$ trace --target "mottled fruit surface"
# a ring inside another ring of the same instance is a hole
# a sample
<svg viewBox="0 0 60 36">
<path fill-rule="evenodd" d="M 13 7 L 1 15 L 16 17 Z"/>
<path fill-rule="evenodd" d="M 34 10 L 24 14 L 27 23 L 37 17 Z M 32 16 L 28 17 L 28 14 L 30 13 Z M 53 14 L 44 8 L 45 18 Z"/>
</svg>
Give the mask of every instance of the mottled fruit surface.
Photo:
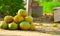
<svg viewBox="0 0 60 36">
<path fill-rule="evenodd" d="M 9 29 L 10 29 L 14 30 L 18 28 L 18 24 L 17 24 L 13 22 L 8 25 Z"/>
<path fill-rule="evenodd" d="M 33 18 L 30 16 L 26 16 L 25 19 L 25 21 L 29 22 L 33 22 Z"/>
<path fill-rule="evenodd" d="M 18 23 L 24 20 L 24 18 L 20 15 L 16 15 L 14 18 L 14 22 L 17 22 Z"/>
<path fill-rule="evenodd" d="M 18 14 L 20 14 L 25 17 L 26 16 L 28 15 L 28 11 L 27 13 L 26 10 L 20 9 L 19 11 L 18 9 Z"/>
<path fill-rule="evenodd" d="M 8 24 L 5 22 L 4 21 L 1 25 L 1 28 L 4 29 L 8 29 Z"/>
<path fill-rule="evenodd" d="M 11 16 L 5 16 L 4 19 L 5 22 L 9 23 L 13 21 L 13 17 Z"/>
<path fill-rule="evenodd" d="M 24 21 L 20 23 L 20 28 L 24 30 L 27 30 L 31 27 L 30 26 L 29 22 Z"/>
<path fill-rule="evenodd" d="M 31 23 L 30 28 L 30 30 L 35 30 L 36 27 L 35 26 L 33 23 Z"/>
</svg>

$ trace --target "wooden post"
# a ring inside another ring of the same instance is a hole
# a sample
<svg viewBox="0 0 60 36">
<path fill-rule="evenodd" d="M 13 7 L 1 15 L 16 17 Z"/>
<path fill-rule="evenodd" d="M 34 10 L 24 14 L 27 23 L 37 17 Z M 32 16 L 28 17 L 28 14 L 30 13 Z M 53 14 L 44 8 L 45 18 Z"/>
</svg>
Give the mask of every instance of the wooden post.
<svg viewBox="0 0 60 36">
<path fill-rule="evenodd" d="M 32 0 L 27 0 L 27 2 L 26 11 L 27 11 L 29 16 L 31 16 L 31 12 L 32 12 L 31 6 Z"/>
</svg>

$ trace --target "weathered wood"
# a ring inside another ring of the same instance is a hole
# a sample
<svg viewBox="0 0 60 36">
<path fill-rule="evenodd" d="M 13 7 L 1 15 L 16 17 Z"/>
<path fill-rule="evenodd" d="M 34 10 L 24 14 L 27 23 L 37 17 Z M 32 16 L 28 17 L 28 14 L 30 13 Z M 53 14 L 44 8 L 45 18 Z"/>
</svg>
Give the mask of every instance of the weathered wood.
<svg viewBox="0 0 60 36">
<path fill-rule="evenodd" d="M 32 12 L 38 12 L 39 16 L 42 15 L 44 13 L 42 12 L 43 10 L 42 10 L 42 6 L 39 6 L 38 2 L 36 2 L 37 4 L 36 5 L 38 5 L 37 9 L 36 7 L 34 7 L 35 5 L 31 3 L 33 2 L 32 0 L 27 0 L 27 3 L 26 3 L 26 10 L 28 13 L 29 16 L 31 16 Z M 33 6 L 33 7 L 32 7 Z"/>
<path fill-rule="evenodd" d="M 54 22 L 59 22 L 60 20 L 60 7 L 58 7 L 54 8 L 54 12 L 53 10 L 54 14 Z"/>
</svg>

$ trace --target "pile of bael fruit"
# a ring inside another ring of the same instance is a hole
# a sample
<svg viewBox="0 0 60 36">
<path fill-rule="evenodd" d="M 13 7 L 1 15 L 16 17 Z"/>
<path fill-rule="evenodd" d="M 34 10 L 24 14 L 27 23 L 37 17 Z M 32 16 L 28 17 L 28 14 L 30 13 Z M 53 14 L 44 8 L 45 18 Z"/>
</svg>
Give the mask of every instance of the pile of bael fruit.
<svg viewBox="0 0 60 36">
<path fill-rule="evenodd" d="M 28 12 L 26 12 L 26 10 L 21 9 L 19 10 L 18 11 L 17 15 L 13 17 L 14 16 L 6 16 L 4 17 L 4 21 L 1 25 L 0 27 L 3 29 L 15 30 L 19 30 L 17 29 L 22 30 L 35 30 L 35 25 L 33 23 L 33 18 L 30 16 L 28 16 Z"/>
</svg>

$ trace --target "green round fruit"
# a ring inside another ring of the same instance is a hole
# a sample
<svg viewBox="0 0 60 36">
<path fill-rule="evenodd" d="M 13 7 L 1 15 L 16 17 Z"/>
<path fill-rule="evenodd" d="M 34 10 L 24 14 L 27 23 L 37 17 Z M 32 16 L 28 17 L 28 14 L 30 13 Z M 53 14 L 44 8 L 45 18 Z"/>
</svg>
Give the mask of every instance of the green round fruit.
<svg viewBox="0 0 60 36">
<path fill-rule="evenodd" d="M 30 16 L 26 16 L 25 19 L 25 21 L 29 22 L 33 22 L 33 18 Z"/>
<path fill-rule="evenodd" d="M 35 30 L 35 25 L 32 23 L 30 26 L 30 30 Z"/>
<path fill-rule="evenodd" d="M 57 24 L 53 24 L 53 27 L 58 27 L 58 25 Z"/>
<path fill-rule="evenodd" d="M 31 27 L 30 26 L 29 22 L 24 21 L 20 23 L 20 28 L 24 30 L 27 30 Z"/>
<path fill-rule="evenodd" d="M 28 15 L 28 11 L 27 13 L 26 10 L 20 9 L 19 11 L 18 9 L 18 14 L 19 14 L 25 17 L 26 16 Z"/>
<path fill-rule="evenodd" d="M 5 22 L 4 21 L 1 25 L 1 28 L 4 29 L 8 29 L 8 24 Z"/>
<path fill-rule="evenodd" d="M 4 19 L 5 22 L 9 23 L 13 21 L 13 17 L 11 16 L 5 16 Z"/>
<path fill-rule="evenodd" d="M 20 15 L 16 15 L 14 18 L 14 22 L 18 23 L 23 21 L 25 19 Z"/>
<path fill-rule="evenodd" d="M 8 25 L 9 29 L 14 30 L 16 30 L 18 28 L 18 24 L 17 24 L 13 22 Z"/>
</svg>

